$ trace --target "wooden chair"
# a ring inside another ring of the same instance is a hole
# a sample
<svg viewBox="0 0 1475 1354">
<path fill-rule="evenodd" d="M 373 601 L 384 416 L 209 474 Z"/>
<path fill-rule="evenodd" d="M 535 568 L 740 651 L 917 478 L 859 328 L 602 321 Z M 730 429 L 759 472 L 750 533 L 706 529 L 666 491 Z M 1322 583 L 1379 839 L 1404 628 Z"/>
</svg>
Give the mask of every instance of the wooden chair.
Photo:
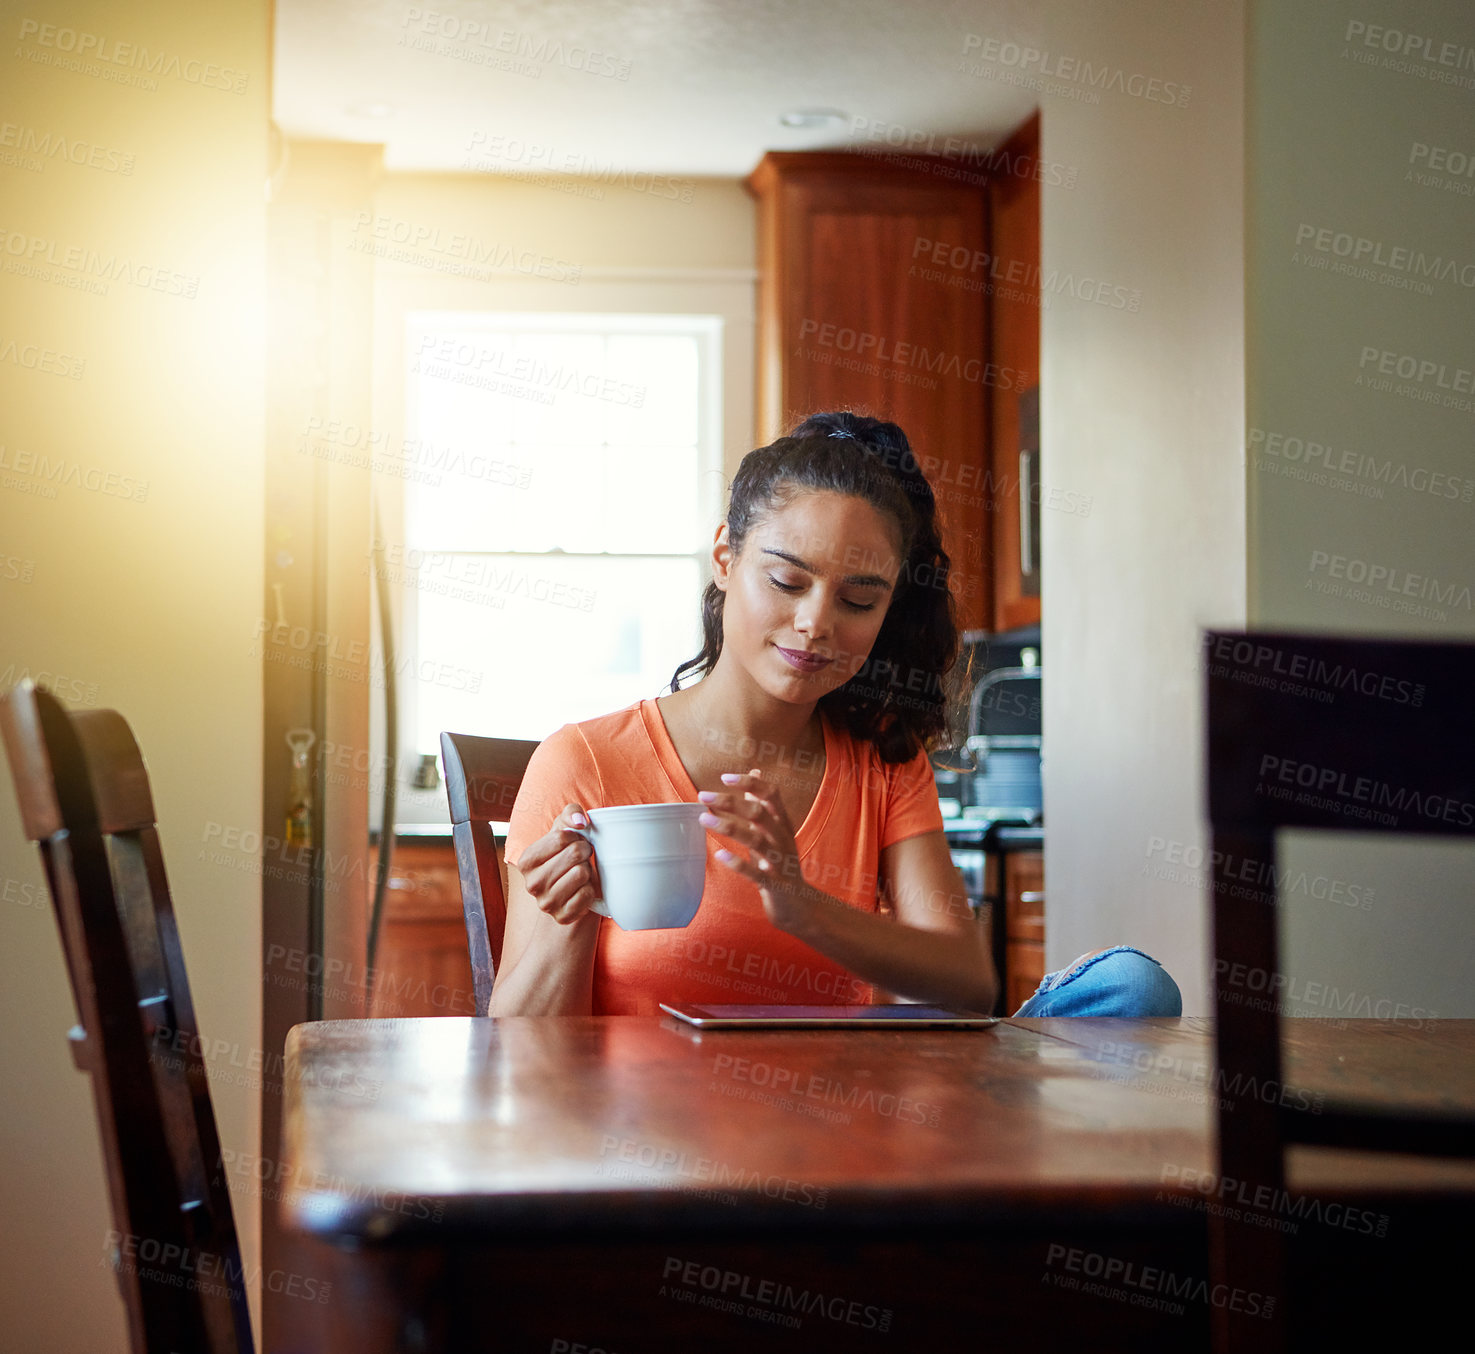
<svg viewBox="0 0 1475 1354">
<path fill-rule="evenodd" d="M 491 822 L 508 820 L 529 760 L 539 744 L 535 741 L 506 739 L 442 732 L 441 745 L 471 965 L 477 1014 L 488 1012 L 494 976 L 501 959 L 506 920 L 507 878 L 495 845 Z"/>
<path fill-rule="evenodd" d="M 1475 834 L 1475 644 L 1212 632 L 1204 635 L 1207 696 L 1207 797 L 1212 836 L 1212 917 L 1216 977 L 1217 1057 L 1220 1085 L 1283 1087 L 1278 986 L 1276 831 L 1289 828 L 1470 837 Z M 1331 1099 L 1304 1109 L 1296 1096 L 1219 1096 L 1219 1178 L 1270 1188 L 1267 1197 L 1285 1198 L 1285 1148 L 1297 1144 L 1455 1157 L 1475 1156 L 1475 1118 L 1411 1107 L 1394 1114 Z M 1215 1349 L 1284 1349 L 1287 1335 L 1287 1246 L 1282 1232 L 1220 1209 L 1209 1216 L 1210 1260 L 1215 1282 L 1278 1299 L 1275 1322 L 1224 1306 L 1213 1310 Z"/>
<path fill-rule="evenodd" d="M 133 1354 L 200 1351 L 210 1354 L 249 1354 L 253 1348 L 239 1247 L 187 977 L 158 840 L 147 773 L 127 723 L 111 709 L 68 713 L 52 695 L 25 681 L 0 700 L 0 723 L 27 837 L 38 842 L 52 896 L 79 1019 L 68 1035 L 74 1064 L 91 1075 L 115 1230 L 111 1255 L 125 1305 Z"/>
</svg>

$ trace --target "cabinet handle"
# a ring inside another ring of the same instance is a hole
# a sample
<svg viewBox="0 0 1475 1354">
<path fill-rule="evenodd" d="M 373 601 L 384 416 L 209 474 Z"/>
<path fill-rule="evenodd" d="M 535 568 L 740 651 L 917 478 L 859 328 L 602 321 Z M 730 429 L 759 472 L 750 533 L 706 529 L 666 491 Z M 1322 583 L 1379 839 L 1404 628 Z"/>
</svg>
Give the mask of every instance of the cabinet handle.
<svg viewBox="0 0 1475 1354">
<path fill-rule="evenodd" d="M 1020 903 L 1043 903 L 1045 896 L 1043 891 L 1022 891 L 1019 895 L 1019 899 Z"/>
<path fill-rule="evenodd" d="M 1038 453 L 1036 448 L 1023 448 L 1019 454 L 1020 571 L 1022 578 L 1028 579 L 1034 577 L 1039 564 L 1039 543 L 1036 539 L 1032 511 L 1037 501 L 1036 496 L 1039 492 L 1036 469 Z"/>
</svg>

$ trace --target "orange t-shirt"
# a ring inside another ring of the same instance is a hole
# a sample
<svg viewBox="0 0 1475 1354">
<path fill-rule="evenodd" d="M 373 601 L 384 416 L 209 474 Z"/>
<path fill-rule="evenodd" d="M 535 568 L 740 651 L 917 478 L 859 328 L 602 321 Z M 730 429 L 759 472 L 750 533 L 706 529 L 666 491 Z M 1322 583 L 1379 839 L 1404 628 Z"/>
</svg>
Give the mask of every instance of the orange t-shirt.
<svg viewBox="0 0 1475 1354">
<path fill-rule="evenodd" d="M 659 1014 L 657 1003 L 745 1002 L 749 1003 L 847 1004 L 873 1001 L 873 988 L 816 950 L 775 927 L 767 918 L 756 886 L 713 858 L 718 845 L 744 852 L 736 842 L 709 832 L 704 894 L 697 915 L 686 928 L 628 932 L 602 918 L 593 974 L 593 1014 Z M 906 763 L 883 763 L 874 745 L 832 725 L 822 714 L 826 762 L 816 799 L 795 837 L 803 876 L 811 885 L 865 912 L 877 911 L 879 851 L 905 838 L 943 828 L 931 763 L 923 750 Z M 655 701 L 648 698 L 615 713 L 559 728 L 541 744 L 531 759 L 510 818 L 505 855 L 510 863 L 547 831 L 565 804 L 573 800 L 587 809 L 632 803 L 697 802 L 697 791 L 679 757 Z"/>
</svg>

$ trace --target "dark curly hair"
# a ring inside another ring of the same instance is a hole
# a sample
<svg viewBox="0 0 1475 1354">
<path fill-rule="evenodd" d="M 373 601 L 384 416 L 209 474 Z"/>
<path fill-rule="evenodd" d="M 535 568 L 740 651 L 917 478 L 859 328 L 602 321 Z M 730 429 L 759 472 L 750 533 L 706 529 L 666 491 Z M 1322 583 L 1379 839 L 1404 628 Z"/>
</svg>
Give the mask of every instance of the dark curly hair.
<svg viewBox="0 0 1475 1354">
<path fill-rule="evenodd" d="M 829 491 L 860 498 L 896 523 L 901 537 L 903 565 L 883 623 L 864 665 L 842 686 L 820 698 L 818 707 L 857 738 L 873 742 L 884 762 L 897 763 L 950 742 L 958 690 L 949 690 L 946 679 L 955 666 L 960 646 L 955 604 L 948 585 L 950 561 L 941 544 L 934 496 L 903 431 L 896 424 L 847 411 L 812 414 L 784 437 L 746 454 L 732 483 L 726 522 L 732 552 L 740 553 L 750 529 L 802 491 Z M 684 675 L 704 676 L 714 668 L 722 649 L 724 593 L 709 581 L 702 600 L 702 653 L 677 666 L 669 690 L 676 692 Z"/>
</svg>

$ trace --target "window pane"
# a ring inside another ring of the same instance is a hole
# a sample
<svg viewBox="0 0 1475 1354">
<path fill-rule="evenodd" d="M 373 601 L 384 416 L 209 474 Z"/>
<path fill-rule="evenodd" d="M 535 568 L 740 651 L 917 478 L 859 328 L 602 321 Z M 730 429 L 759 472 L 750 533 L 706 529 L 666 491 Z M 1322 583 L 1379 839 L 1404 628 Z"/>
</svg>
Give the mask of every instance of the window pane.
<svg viewBox="0 0 1475 1354">
<path fill-rule="evenodd" d="M 514 370 L 521 379 L 523 415 L 514 429 L 521 444 L 589 444 L 603 441 L 608 409 L 598 395 L 604 388 L 604 356 L 606 340 L 603 335 L 578 333 L 524 333 L 517 337 Z"/>
<path fill-rule="evenodd" d="M 701 574 L 696 559 L 517 557 L 464 554 L 417 575 L 418 645 L 455 671 L 471 673 L 471 681 L 422 681 L 417 689 L 416 748 L 423 752 L 437 752 L 442 730 L 539 740 L 561 725 L 605 714 L 666 690 L 675 667 L 698 651 Z"/>
<path fill-rule="evenodd" d="M 694 447 L 698 440 L 699 374 L 697 342 L 692 336 L 611 334 L 608 343 L 608 371 L 616 404 L 609 425 L 609 441 L 626 444 L 659 443 Z"/>
<path fill-rule="evenodd" d="M 611 551 L 673 552 L 696 553 L 715 526 L 698 514 L 698 487 L 696 459 L 691 447 L 648 446 L 605 447 L 606 492 L 600 508 L 603 534 Z"/>
<path fill-rule="evenodd" d="M 698 520 L 700 353 L 695 336 L 666 334 L 510 331 L 443 328 L 412 342 L 408 435 L 423 444 L 418 474 L 406 488 L 406 544 L 426 550 L 684 553 L 702 549 L 707 525 Z"/>
</svg>

